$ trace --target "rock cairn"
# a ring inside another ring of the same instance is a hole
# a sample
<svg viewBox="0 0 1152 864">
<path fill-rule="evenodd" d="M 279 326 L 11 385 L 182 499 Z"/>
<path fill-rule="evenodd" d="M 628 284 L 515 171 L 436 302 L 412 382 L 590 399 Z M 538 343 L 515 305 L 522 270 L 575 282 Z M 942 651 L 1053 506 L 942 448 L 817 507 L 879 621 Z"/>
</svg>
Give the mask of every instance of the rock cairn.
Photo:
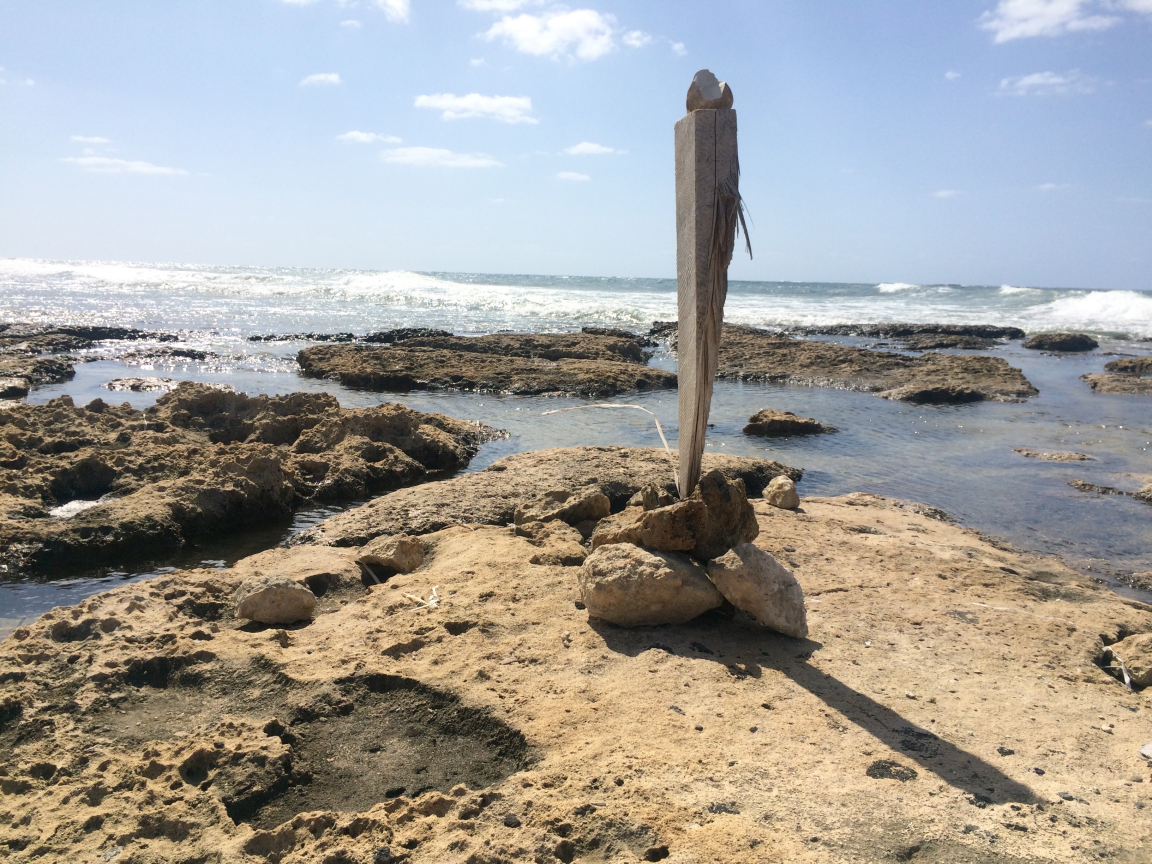
<svg viewBox="0 0 1152 864">
<path fill-rule="evenodd" d="M 805 638 L 807 629 L 802 590 L 794 575 L 771 556 L 751 543 L 760 531 L 742 479 L 731 480 L 715 470 L 704 475 L 690 498 L 677 502 L 667 490 L 648 485 L 636 493 L 622 512 L 599 519 L 591 534 L 592 553 L 584 560 L 578 579 L 582 601 L 590 616 L 624 627 L 684 623 L 727 602 L 754 617 L 760 624 L 795 638 Z"/>
</svg>

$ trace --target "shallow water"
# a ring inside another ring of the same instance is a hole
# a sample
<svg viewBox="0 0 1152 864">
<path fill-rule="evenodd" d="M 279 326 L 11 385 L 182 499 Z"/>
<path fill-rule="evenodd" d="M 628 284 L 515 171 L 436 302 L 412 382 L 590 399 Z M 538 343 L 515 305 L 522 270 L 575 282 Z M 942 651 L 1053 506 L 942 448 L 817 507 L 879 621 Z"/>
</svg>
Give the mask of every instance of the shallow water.
<svg viewBox="0 0 1152 864">
<path fill-rule="evenodd" d="M 802 496 L 864 491 L 923 502 L 945 510 L 962 523 L 1025 548 L 1061 556 L 1067 563 L 1112 584 L 1127 574 L 1152 570 L 1152 507 L 1125 496 L 1084 494 L 1066 486 L 1073 478 L 1133 491 L 1152 473 L 1152 399 L 1092 393 L 1077 376 L 1102 369 L 1112 354 L 1152 353 L 1141 337 L 1152 335 L 1152 299 L 1137 292 L 1086 292 L 944 286 L 804 286 L 748 282 L 730 294 L 727 318 L 745 323 L 793 324 L 832 320 L 859 322 L 889 320 L 1011 324 L 1039 330 L 1039 320 L 1097 333 L 1103 344 L 1092 354 L 1059 357 L 1026 350 L 1017 341 L 989 352 L 1021 368 L 1041 394 L 1025 403 L 979 403 L 957 406 L 911 406 L 856 392 L 765 384 L 717 382 L 707 446 L 718 451 L 772 458 L 803 469 Z M 108 343 L 83 354 L 108 358 L 77 364 L 75 380 L 32 392 L 34 403 L 68 393 L 80 405 L 96 397 L 146 408 L 157 394 L 111 393 L 102 386 L 112 378 L 139 375 L 222 382 L 248 393 L 330 391 L 348 408 L 393 401 L 507 429 L 509 438 L 484 445 L 468 470 L 477 470 L 510 453 L 559 446 L 602 445 L 660 446 L 651 418 L 638 411 L 585 410 L 545 416 L 544 411 L 592 403 L 587 400 L 444 393 L 375 394 L 298 376 L 294 355 L 306 342 L 247 343 L 249 333 L 366 331 L 395 326 L 438 326 L 463 334 L 510 328 L 566 330 L 589 324 L 641 325 L 674 315 L 674 284 L 666 280 L 582 280 L 558 278 L 396 274 L 86 265 L 0 262 L 0 319 L 114 324 L 180 332 L 189 347 L 215 351 L 221 358 L 154 368 L 129 365 L 116 358 L 147 343 Z M 114 584 L 182 566 L 220 566 L 277 543 L 332 511 L 298 513 L 293 521 L 220 543 L 198 547 L 135 571 L 104 571 L 62 581 L 0 583 L 0 634 L 55 605 L 72 603 Z M 834 434 L 767 441 L 742 434 L 748 416 L 765 406 L 813 417 L 840 430 Z M 667 392 L 627 395 L 611 402 L 639 404 L 657 413 L 673 448 L 676 440 L 676 395 Z M 1029 459 L 1012 452 L 1015 447 L 1086 452 L 1096 461 L 1065 464 Z M 675 370 L 675 359 L 660 351 L 652 363 Z M 874 340 L 836 339 L 844 343 L 872 345 Z M 1119 585 L 1123 594 L 1152 598 Z"/>
</svg>

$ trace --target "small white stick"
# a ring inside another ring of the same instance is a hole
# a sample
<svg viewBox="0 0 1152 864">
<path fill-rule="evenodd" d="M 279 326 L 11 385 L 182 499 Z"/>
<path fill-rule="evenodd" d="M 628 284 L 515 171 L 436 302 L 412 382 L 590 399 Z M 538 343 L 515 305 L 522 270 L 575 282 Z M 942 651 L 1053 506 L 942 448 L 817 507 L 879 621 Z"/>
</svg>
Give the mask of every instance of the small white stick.
<svg viewBox="0 0 1152 864">
<path fill-rule="evenodd" d="M 569 411 L 589 409 L 612 409 L 623 408 L 640 410 L 652 416 L 668 457 L 672 462 L 674 479 L 677 489 L 679 489 L 679 482 L 676 462 L 662 429 L 659 419 L 655 413 L 639 405 L 631 404 L 603 403 L 597 403 L 589 405 L 577 406 L 560 409 L 554 409 L 543 412 L 543 416 Z"/>
</svg>

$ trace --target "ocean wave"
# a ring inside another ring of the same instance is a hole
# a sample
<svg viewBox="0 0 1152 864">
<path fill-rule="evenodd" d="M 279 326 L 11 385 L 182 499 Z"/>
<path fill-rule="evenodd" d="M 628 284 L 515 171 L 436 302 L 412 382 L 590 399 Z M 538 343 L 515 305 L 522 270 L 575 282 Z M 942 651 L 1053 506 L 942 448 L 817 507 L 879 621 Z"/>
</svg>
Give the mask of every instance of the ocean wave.
<svg viewBox="0 0 1152 864">
<path fill-rule="evenodd" d="M 876 287 L 880 293 L 896 293 L 916 289 L 923 286 L 916 284 L 897 282 L 891 283 L 879 283 Z"/>
<path fill-rule="evenodd" d="M 999 293 L 1005 295 L 1016 295 L 1039 294 L 1043 293 L 1043 289 L 1039 289 L 1027 287 L 1023 287 L 1008 285 L 1001 285 L 999 289 Z"/>
<path fill-rule="evenodd" d="M 1130 333 L 1145 337 L 1152 336 L 1152 295 L 1142 292 L 1123 290 L 1108 291 L 1069 292 L 1048 304 L 1029 310 L 1032 318 L 1049 326 L 1064 327 L 1101 332 Z"/>
</svg>

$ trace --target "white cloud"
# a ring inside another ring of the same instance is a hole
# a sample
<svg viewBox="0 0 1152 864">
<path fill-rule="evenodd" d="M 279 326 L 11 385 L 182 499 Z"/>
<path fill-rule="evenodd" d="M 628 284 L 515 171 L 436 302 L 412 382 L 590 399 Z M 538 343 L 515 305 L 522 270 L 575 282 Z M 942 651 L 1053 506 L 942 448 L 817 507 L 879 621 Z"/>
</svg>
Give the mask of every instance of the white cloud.
<svg viewBox="0 0 1152 864">
<path fill-rule="evenodd" d="M 335 73 L 316 73 L 305 77 L 299 82 L 299 86 L 321 86 L 338 85 L 342 83 L 339 74 Z"/>
<path fill-rule="evenodd" d="M 1152 0 L 1121 0 L 1121 5 L 1133 11 L 1148 14 L 1152 14 Z"/>
<path fill-rule="evenodd" d="M 460 96 L 452 94 L 435 94 L 418 96 L 415 101 L 415 108 L 430 108 L 443 111 L 443 119 L 448 120 L 472 118 L 487 118 L 509 123 L 538 123 L 537 119 L 530 116 L 532 106 L 530 97 L 489 96 L 474 93 Z"/>
<path fill-rule="evenodd" d="M 108 144 L 112 143 L 111 140 L 103 137 L 89 136 L 74 135 L 70 138 L 74 142 L 90 144 Z"/>
<path fill-rule="evenodd" d="M 571 155 L 601 155 L 610 154 L 616 152 L 613 148 L 590 142 L 585 141 L 565 149 L 564 153 Z"/>
<path fill-rule="evenodd" d="M 673 53 L 681 57 L 685 56 L 687 53 L 686 45 L 682 42 L 671 42 L 670 46 Z"/>
<path fill-rule="evenodd" d="M 375 5 L 384 12 L 386 18 L 390 21 L 398 23 L 408 23 L 410 15 L 410 0 L 375 0 Z"/>
<path fill-rule="evenodd" d="M 471 154 L 455 153 L 449 150 L 425 147 L 407 147 L 384 150 L 380 156 L 388 163 L 428 167 L 474 168 L 502 167 L 502 163 L 484 154 Z"/>
<path fill-rule="evenodd" d="M 516 10 L 533 3 L 533 0 L 459 0 L 459 5 L 467 9 L 486 12 L 492 11 L 501 12 L 507 12 Z"/>
<path fill-rule="evenodd" d="M 621 39 L 627 45 L 634 48 L 640 48 L 649 44 L 652 40 L 651 35 L 643 31 L 637 30 L 626 32 Z"/>
<path fill-rule="evenodd" d="M 1044 192 L 1049 192 L 1056 191 L 1068 188 L 1069 184 L 1059 184 L 1050 182 L 1048 183 L 1041 184 L 1036 187 L 1037 191 Z"/>
<path fill-rule="evenodd" d="M 583 60 L 593 60 L 612 52 L 616 46 L 614 35 L 616 29 L 614 16 L 589 9 L 563 10 L 558 8 L 539 15 L 522 14 L 515 17 L 505 16 L 482 35 L 489 40 L 500 38 L 520 52 L 539 56 L 562 57 L 574 57 Z"/>
<path fill-rule="evenodd" d="M 945 73 L 946 80 L 953 81 L 958 79 L 962 76 L 960 72 L 950 70 Z"/>
<path fill-rule="evenodd" d="M 470 61 L 470 65 L 474 67 L 478 67 L 487 65 L 487 62 L 485 58 L 472 58 Z"/>
<path fill-rule="evenodd" d="M 1145 121 L 1143 125 L 1147 128 L 1152 128 L 1152 119 L 1150 119 Z"/>
<path fill-rule="evenodd" d="M 65 157 L 62 161 L 80 166 L 83 170 L 100 173 L 126 173 L 156 175 L 186 175 L 188 171 L 169 167 L 159 166 L 143 161 L 135 161 L 95 156 L 83 156 L 81 157 Z"/>
<path fill-rule="evenodd" d="M 997 92 L 1001 95 L 1023 96 L 1032 95 L 1059 95 L 1075 93 L 1086 94 L 1094 92 L 1094 83 L 1092 79 L 1084 76 L 1077 69 L 1064 74 L 1044 72 L 1002 79 Z"/>
<path fill-rule="evenodd" d="M 586 182 L 591 180 L 590 176 L 580 173 L 568 171 L 561 171 L 556 175 L 558 179 L 571 182 Z"/>
<path fill-rule="evenodd" d="M 359 29 L 362 25 L 360 21 L 353 19 L 348 19 L 340 22 L 343 27 L 350 29 Z"/>
<path fill-rule="evenodd" d="M 1097 31 L 1107 29 L 1119 23 L 1122 19 L 1114 15 L 1094 14 L 1095 6 L 1102 5 L 1106 10 L 1109 4 L 1098 4 L 1092 0 L 1002 0 L 995 9 L 984 13 L 979 20 L 980 28 L 994 32 L 994 42 L 1001 43 L 1015 39 L 1042 36 L 1056 36 L 1070 32 Z"/>
<path fill-rule="evenodd" d="M 932 193 L 933 197 L 941 199 L 947 199 L 955 197 L 962 194 L 959 190 L 947 189 L 942 189 Z"/>
<path fill-rule="evenodd" d="M 398 144 L 403 140 L 394 136 L 370 133 L 353 130 L 337 136 L 337 140 L 355 143 L 373 143 Z"/>
</svg>

